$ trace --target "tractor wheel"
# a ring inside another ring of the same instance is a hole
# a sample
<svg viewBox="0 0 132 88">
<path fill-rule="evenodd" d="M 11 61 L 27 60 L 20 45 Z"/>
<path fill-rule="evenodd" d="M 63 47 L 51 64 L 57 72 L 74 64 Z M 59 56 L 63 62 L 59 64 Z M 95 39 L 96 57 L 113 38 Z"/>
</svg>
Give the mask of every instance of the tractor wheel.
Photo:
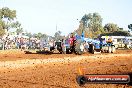
<svg viewBox="0 0 132 88">
<path fill-rule="evenodd" d="M 60 49 L 59 52 L 61 55 L 63 53 L 62 49 Z"/>
<path fill-rule="evenodd" d="M 80 50 L 78 50 L 77 54 L 80 55 L 82 55 L 84 53 Z"/>
<path fill-rule="evenodd" d="M 94 46 L 93 44 L 92 46 L 92 54 L 94 54 L 95 53 Z"/>
<path fill-rule="evenodd" d="M 89 48 L 89 52 L 92 53 L 92 45 L 90 43 Z"/>
<path fill-rule="evenodd" d="M 80 42 L 80 46 L 79 44 L 77 48 L 76 46 L 75 52 L 76 51 L 78 55 L 79 55 L 83 54 L 84 48 L 84 47 Z"/>
<path fill-rule="evenodd" d="M 66 54 L 69 54 L 69 50 L 66 50 Z"/>
<path fill-rule="evenodd" d="M 66 49 L 66 54 L 72 54 L 71 49 Z"/>
<path fill-rule="evenodd" d="M 62 54 L 62 51 L 60 51 L 60 54 Z"/>
</svg>

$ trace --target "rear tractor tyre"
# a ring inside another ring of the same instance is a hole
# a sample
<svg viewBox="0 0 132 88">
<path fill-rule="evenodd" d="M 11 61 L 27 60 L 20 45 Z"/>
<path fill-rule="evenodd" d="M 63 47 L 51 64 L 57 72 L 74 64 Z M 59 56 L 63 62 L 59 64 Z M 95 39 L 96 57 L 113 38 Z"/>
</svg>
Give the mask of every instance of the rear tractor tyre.
<svg viewBox="0 0 132 88">
<path fill-rule="evenodd" d="M 77 53 L 78 55 L 82 55 L 83 53 L 80 49 Z"/>
<path fill-rule="evenodd" d="M 94 45 L 92 45 L 92 54 L 95 54 Z"/>
</svg>

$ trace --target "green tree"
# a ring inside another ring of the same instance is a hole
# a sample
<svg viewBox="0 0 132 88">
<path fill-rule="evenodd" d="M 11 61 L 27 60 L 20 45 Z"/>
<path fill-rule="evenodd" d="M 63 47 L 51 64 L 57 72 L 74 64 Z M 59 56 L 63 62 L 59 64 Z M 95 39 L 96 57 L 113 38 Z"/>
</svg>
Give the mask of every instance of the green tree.
<svg viewBox="0 0 132 88">
<path fill-rule="evenodd" d="M 17 35 L 23 32 L 23 28 L 20 28 L 16 29 L 16 31 Z"/>
<path fill-rule="evenodd" d="M 88 13 L 90 14 L 85 14 L 82 18 L 80 22 L 79 28 L 78 28 L 76 32 L 79 33 L 79 36 L 81 32 L 82 34 L 82 30 L 85 34 L 85 37 L 91 37 L 89 38 L 94 37 L 95 37 L 101 33 L 103 33 L 104 32 L 102 24 L 102 20 L 101 16 L 97 13 Z"/>
<path fill-rule="evenodd" d="M 32 34 L 27 32 L 26 35 L 27 36 L 30 38 L 32 37 Z"/>
<path fill-rule="evenodd" d="M 118 24 L 111 23 L 107 23 L 106 25 L 105 23 L 104 30 L 106 32 L 110 32 L 119 31 L 121 29 L 116 25 Z"/>
<path fill-rule="evenodd" d="M 1 11 L 1 18 L 6 18 L 10 21 L 15 19 L 13 18 L 16 18 L 16 10 L 11 10 L 7 7 L 3 7 L 0 11 Z"/>
<path fill-rule="evenodd" d="M 38 33 L 31 34 L 33 35 L 31 36 L 39 39 L 43 38 L 43 39 L 47 40 L 48 36 L 49 35 L 43 34 L 40 32 Z"/>
<path fill-rule="evenodd" d="M 62 33 L 61 31 L 57 31 L 54 36 L 54 37 L 56 41 L 61 40 L 62 40 L 61 32 Z"/>
<path fill-rule="evenodd" d="M 5 34 L 4 25 L 5 25 L 3 21 L 1 19 L 0 21 L 0 36 L 3 36 Z"/>
<path fill-rule="evenodd" d="M 47 38 L 49 36 L 45 34 L 44 35 L 43 33 L 42 38 Z"/>
<path fill-rule="evenodd" d="M 18 29 L 19 27 L 20 29 L 21 25 L 18 21 L 11 23 L 11 27 L 14 28 Z"/>
<path fill-rule="evenodd" d="M 43 34 L 39 32 L 37 35 L 38 40 L 39 39 L 43 37 Z"/>
<path fill-rule="evenodd" d="M 1 12 L 0 11 L 1 15 L 1 19 L 4 21 L 5 25 L 4 24 L 5 27 L 3 28 L 7 29 L 7 31 L 11 28 L 11 24 L 14 19 L 15 17 L 16 19 L 16 10 L 11 10 L 7 7 L 4 7 L 0 10 Z"/>
<path fill-rule="evenodd" d="M 88 15 L 86 14 L 82 17 L 81 21 L 83 21 L 83 24 L 85 28 L 84 29 L 87 27 L 90 29 L 91 29 L 91 31 L 95 32 L 99 30 L 102 26 L 102 20 L 101 16 L 97 13 L 89 13 Z"/>
<path fill-rule="evenodd" d="M 131 36 L 131 34 L 127 31 L 115 31 L 114 32 L 104 33 L 100 35 L 102 36 Z"/>
<path fill-rule="evenodd" d="M 11 22 L 11 26 L 10 24 L 11 28 L 15 28 L 16 30 L 17 35 L 18 35 L 23 32 L 23 28 L 22 28 L 20 23 L 17 21 L 12 23 Z"/>
<path fill-rule="evenodd" d="M 37 34 L 35 33 L 31 35 L 33 36 L 31 37 L 37 38 Z"/>
<path fill-rule="evenodd" d="M 11 24 L 14 19 L 15 17 L 16 19 L 16 11 L 15 10 L 11 10 L 7 7 L 2 7 L 4 8 L 0 9 L 0 36 L 3 36 L 5 33 L 5 29 L 7 29 L 7 31 L 11 28 Z"/>
</svg>

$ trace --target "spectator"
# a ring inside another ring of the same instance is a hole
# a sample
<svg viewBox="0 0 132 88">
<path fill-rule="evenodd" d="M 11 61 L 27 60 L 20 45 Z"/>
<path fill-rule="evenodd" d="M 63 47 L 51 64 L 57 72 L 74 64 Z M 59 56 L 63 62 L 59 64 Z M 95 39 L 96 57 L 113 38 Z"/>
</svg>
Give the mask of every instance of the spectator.
<svg viewBox="0 0 132 88">
<path fill-rule="evenodd" d="M 87 52 L 89 47 L 89 45 L 85 40 L 84 47 L 85 52 Z"/>
</svg>

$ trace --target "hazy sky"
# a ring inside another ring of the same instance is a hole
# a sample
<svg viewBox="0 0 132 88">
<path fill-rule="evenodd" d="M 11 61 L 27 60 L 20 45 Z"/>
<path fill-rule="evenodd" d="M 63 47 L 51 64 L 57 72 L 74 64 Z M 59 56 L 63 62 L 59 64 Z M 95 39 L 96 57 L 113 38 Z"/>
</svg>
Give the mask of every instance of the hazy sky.
<svg viewBox="0 0 132 88">
<path fill-rule="evenodd" d="M 126 29 L 127 31 L 128 24 L 132 23 L 132 0 L 0 0 L 0 8 L 4 7 L 8 7 L 17 11 L 17 20 L 21 23 L 23 28 L 29 32 L 31 32 L 35 33 L 40 32 L 45 33 L 49 35 L 54 35 L 54 34 L 56 31 L 56 26 L 57 24 L 57 29 L 62 31 L 63 34 L 67 34 L 78 28 L 79 24 L 79 21 L 84 14 L 93 13 L 93 12 L 97 12 L 102 16 L 103 20 L 103 25 L 107 23 L 112 22 L 118 24 L 118 26 Z"/>
</svg>

